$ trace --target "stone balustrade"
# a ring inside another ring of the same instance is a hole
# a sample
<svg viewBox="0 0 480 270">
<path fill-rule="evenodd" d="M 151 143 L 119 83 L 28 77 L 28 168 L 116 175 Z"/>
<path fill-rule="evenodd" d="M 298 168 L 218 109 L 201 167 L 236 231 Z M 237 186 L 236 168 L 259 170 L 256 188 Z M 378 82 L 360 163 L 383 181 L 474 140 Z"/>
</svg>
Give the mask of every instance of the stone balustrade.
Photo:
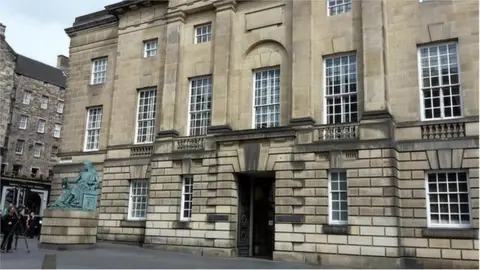
<svg viewBox="0 0 480 270">
<path fill-rule="evenodd" d="M 205 147 L 205 137 L 184 137 L 177 139 L 175 142 L 174 150 L 176 151 L 195 150 L 203 150 Z"/>
<path fill-rule="evenodd" d="M 352 123 L 350 124 L 343 124 L 327 125 L 323 125 L 318 127 L 318 141 L 341 140 L 359 139 L 358 128 L 358 123 Z"/>
<path fill-rule="evenodd" d="M 144 145 L 146 146 L 136 146 L 131 148 L 130 153 L 130 157 L 136 158 L 143 157 L 148 157 L 152 155 L 153 151 L 153 146 L 149 145 Z"/>
<path fill-rule="evenodd" d="M 421 126 L 422 139 L 445 139 L 461 137 L 465 137 L 466 133 L 465 128 L 465 122 L 455 122 L 453 123 L 439 123 L 424 125 Z"/>
</svg>

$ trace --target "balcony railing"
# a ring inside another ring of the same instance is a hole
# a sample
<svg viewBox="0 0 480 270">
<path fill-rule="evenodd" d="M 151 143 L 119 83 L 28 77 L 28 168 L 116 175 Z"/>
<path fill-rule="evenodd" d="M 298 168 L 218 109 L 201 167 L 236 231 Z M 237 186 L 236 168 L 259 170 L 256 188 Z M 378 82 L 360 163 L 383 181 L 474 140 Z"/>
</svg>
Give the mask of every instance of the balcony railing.
<svg viewBox="0 0 480 270">
<path fill-rule="evenodd" d="M 422 130 L 422 139 L 445 139 L 461 137 L 465 137 L 465 123 L 461 122 L 457 122 L 455 123 L 442 123 L 423 125 L 421 126 Z"/>
<path fill-rule="evenodd" d="M 358 139 L 358 123 L 353 123 L 351 124 L 347 124 L 327 125 L 318 127 L 319 141 L 338 140 L 345 140 Z"/>
<path fill-rule="evenodd" d="M 153 151 L 153 146 L 134 146 L 136 147 L 132 147 L 130 153 L 130 157 L 137 158 L 144 157 L 148 157 L 152 155 Z"/>
<path fill-rule="evenodd" d="M 178 151 L 193 150 L 202 150 L 204 149 L 205 137 L 184 137 L 176 140 L 174 149 Z"/>
</svg>

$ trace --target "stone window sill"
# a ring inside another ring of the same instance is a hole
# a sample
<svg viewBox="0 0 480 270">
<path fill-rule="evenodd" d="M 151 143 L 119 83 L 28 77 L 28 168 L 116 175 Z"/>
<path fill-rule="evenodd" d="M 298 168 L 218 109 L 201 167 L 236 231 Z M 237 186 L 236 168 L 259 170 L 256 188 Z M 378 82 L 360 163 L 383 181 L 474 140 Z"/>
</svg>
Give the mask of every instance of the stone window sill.
<svg viewBox="0 0 480 270">
<path fill-rule="evenodd" d="M 322 232 L 325 234 L 347 235 L 351 234 L 350 233 L 350 227 L 347 225 L 336 225 L 324 224 L 322 227 Z"/>
<path fill-rule="evenodd" d="M 145 228 L 146 222 L 145 220 L 122 220 L 120 224 L 121 227 L 128 228 Z"/>
<path fill-rule="evenodd" d="M 190 221 L 174 221 L 173 224 L 173 229 L 188 229 L 188 230 L 192 229 L 192 226 Z"/>
<path fill-rule="evenodd" d="M 423 237 L 432 238 L 438 238 L 461 239 L 478 239 L 479 235 L 478 233 L 478 229 L 470 228 L 461 228 L 457 229 L 453 228 L 424 228 L 422 231 L 422 235 Z"/>
</svg>

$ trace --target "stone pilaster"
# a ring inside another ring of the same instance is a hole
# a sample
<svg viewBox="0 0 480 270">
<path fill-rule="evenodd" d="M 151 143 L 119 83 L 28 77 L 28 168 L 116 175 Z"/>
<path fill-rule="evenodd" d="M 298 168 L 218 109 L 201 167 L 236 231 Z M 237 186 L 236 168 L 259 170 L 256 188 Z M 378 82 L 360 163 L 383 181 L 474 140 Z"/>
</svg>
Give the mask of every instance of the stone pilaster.
<svg viewBox="0 0 480 270">
<path fill-rule="evenodd" d="M 309 125 L 314 124 L 313 113 L 313 100 L 312 96 L 313 84 L 312 77 L 313 67 L 312 44 L 312 40 L 313 18 L 312 14 L 313 10 L 313 1 L 293 1 L 292 38 L 292 51 L 293 55 L 292 60 L 292 104 L 291 125 Z"/>
<path fill-rule="evenodd" d="M 230 52 L 232 51 L 231 47 L 232 31 L 233 17 L 236 10 L 236 0 L 226 0 L 215 3 L 214 5 L 216 9 L 214 47 L 214 60 L 213 83 L 213 90 L 212 119 L 211 127 L 209 129 L 209 133 L 217 133 L 232 130 L 228 122 L 228 108 L 229 76 L 231 68 L 231 59 Z"/>
<path fill-rule="evenodd" d="M 175 109 L 176 97 L 179 91 L 180 84 L 179 77 L 181 58 L 181 34 L 183 30 L 185 21 L 185 13 L 181 11 L 178 11 L 167 14 L 167 38 L 165 60 L 165 67 L 163 93 L 160 109 L 160 119 L 158 135 L 169 137 L 178 135 L 178 131 L 176 130 L 174 125 L 175 121 Z"/>
<path fill-rule="evenodd" d="M 374 139 L 391 138 L 393 135 L 391 120 L 390 108 L 388 100 L 388 75 L 386 55 L 387 55 L 386 29 L 386 20 L 384 12 L 384 0 L 377 1 L 362 1 L 361 5 L 362 19 L 363 45 L 363 67 L 364 71 L 363 80 L 364 80 L 363 91 L 364 95 L 363 100 L 363 111 L 361 119 L 362 125 L 360 129 L 360 135 L 361 139 Z"/>
</svg>

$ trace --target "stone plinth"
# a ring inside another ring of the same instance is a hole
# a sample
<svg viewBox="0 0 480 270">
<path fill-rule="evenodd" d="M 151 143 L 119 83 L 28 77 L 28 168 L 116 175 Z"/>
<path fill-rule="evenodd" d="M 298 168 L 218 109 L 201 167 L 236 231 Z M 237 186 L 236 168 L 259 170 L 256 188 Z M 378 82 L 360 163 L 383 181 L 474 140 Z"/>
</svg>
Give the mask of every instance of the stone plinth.
<svg viewBox="0 0 480 270">
<path fill-rule="evenodd" d="M 47 209 L 44 213 L 42 224 L 41 234 L 39 247 L 43 248 L 60 250 L 93 248 L 96 242 L 98 217 L 98 213 L 94 212 L 75 210 L 67 210 Z"/>
</svg>

